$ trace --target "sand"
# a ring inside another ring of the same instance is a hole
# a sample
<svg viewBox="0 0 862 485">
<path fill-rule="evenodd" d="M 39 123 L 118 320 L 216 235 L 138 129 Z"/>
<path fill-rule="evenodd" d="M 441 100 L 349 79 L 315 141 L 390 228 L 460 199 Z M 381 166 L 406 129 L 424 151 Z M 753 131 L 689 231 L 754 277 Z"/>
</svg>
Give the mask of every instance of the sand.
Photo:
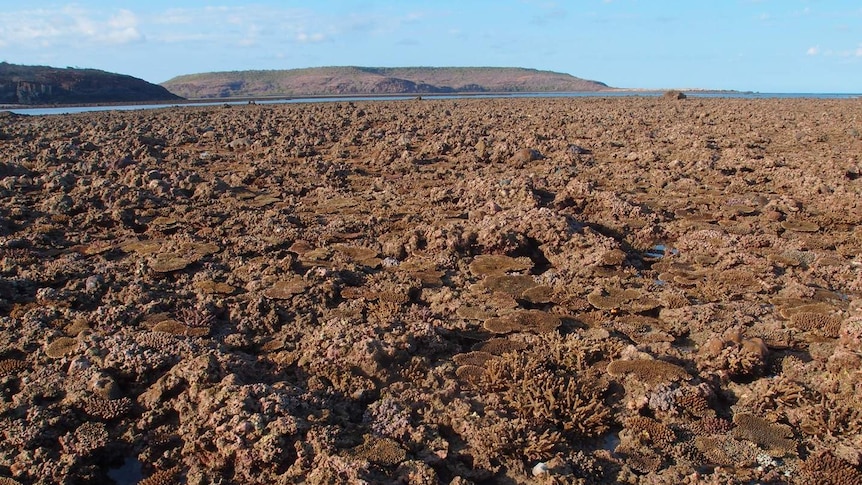
<svg viewBox="0 0 862 485">
<path fill-rule="evenodd" d="M 0 483 L 370 483 L 450 484 L 489 483 L 862 483 L 862 134 L 862 101 L 628 98 L 426 100 L 188 108 L 36 117 L 0 114 Z"/>
</svg>

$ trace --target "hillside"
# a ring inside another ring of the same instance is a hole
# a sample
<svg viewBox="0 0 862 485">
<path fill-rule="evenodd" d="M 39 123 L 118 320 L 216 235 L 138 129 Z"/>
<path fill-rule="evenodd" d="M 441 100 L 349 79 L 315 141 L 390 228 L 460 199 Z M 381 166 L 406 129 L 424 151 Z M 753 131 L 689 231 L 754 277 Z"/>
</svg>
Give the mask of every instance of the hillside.
<svg viewBox="0 0 862 485">
<path fill-rule="evenodd" d="M 161 84 L 176 95 L 188 98 L 260 97 L 271 96 L 394 94 L 414 94 L 488 92 L 561 92 L 594 91 L 609 89 L 607 85 L 599 82 L 581 79 L 564 73 L 518 68 L 472 67 L 468 68 L 452 67 L 368 68 L 364 67 L 324 67 L 284 70 L 215 72 L 180 76 Z"/>
<path fill-rule="evenodd" d="M 18 65 L 0 62 L 0 104 L 25 105 L 61 104 L 121 103 L 177 100 L 181 98 L 162 87 L 131 76 L 118 74 L 92 69 L 62 68 Z"/>
</svg>

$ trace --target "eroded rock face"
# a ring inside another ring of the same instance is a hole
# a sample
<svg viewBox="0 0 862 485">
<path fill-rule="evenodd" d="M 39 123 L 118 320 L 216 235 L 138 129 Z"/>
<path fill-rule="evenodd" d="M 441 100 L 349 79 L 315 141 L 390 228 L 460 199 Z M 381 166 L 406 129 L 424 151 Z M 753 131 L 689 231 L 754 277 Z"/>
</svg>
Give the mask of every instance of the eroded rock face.
<svg viewBox="0 0 862 485">
<path fill-rule="evenodd" d="M 0 116 L 0 448 L 0 475 L 23 483 L 104 482 L 119 462 L 140 463 L 143 476 L 162 481 L 260 483 L 453 482 L 502 480 L 528 484 L 530 469 L 562 482 L 680 482 L 694 476 L 718 482 L 779 482 L 792 472 L 831 473 L 833 481 L 859 476 L 862 419 L 857 408 L 862 343 L 862 213 L 858 170 L 862 141 L 852 127 L 862 112 L 856 101 L 645 99 L 632 98 L 370 102 L 110 112 L 51 117 Z"/>
</svg>

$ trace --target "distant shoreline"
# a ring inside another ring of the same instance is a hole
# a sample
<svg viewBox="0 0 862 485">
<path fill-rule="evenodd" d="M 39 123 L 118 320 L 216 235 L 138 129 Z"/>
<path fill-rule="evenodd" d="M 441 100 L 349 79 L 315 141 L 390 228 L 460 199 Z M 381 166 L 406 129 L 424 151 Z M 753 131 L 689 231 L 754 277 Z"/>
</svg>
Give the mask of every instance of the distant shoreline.
<svg viewBox="0 0 862 485">
<path fill-rule="evenodd" d="M 42 104 L 24 105 L 0 104 L 0 111 L 78 108 L 142 107 L 155 106 L 171 107 L 175 106 L 231 104 L 236 105 L 244 103 L 253 104 L 257 103 L 276 104 L 280 102 L 326 100 L 351 100 L 416 99 L 498 98 L 509 97 L 515 98 L 538 97 L 587 97 L 618 96 L 622 95 L 658 97 L 669 91 L 678 91 L 693 97 L 717 97 L 760 99 L 767 98 L 810 98 L 833 99 L 851 99 L 862 98 L 862 93 L 765 93 L 749 91 L 702 89 L 664 90 L 628 88 L 610 88 L 598 91 L 583 91 L 561 92 L 552 91 L 520 92 L 430 93 L 344 94 L 331 94 L 283 96 L 200 98 L 160 101 L 71 104 Z"/>
</svg>

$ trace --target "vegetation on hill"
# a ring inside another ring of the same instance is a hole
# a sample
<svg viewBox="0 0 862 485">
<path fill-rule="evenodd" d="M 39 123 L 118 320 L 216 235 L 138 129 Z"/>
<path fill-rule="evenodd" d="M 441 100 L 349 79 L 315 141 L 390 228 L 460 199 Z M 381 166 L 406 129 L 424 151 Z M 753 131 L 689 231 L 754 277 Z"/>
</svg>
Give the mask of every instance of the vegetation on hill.
<svg viewBox="0 0 862 485">
<path fill-rule="evenodd" d="M 350 67 L 323 67 L 285 70 L 260 70 L 217 72 L 186 75 L 174 78 L 161 84 L 175 94 L 188 98 L 263 97 L 272 96 L 329 95 L 468 93 L 477 92 L 562 92 L 595 91 L 609 89 L 606 84 L 579 78 L 563 73 L 520 68 L 474 67 L 416 67 L 394 68 Z"/>
</svg>

